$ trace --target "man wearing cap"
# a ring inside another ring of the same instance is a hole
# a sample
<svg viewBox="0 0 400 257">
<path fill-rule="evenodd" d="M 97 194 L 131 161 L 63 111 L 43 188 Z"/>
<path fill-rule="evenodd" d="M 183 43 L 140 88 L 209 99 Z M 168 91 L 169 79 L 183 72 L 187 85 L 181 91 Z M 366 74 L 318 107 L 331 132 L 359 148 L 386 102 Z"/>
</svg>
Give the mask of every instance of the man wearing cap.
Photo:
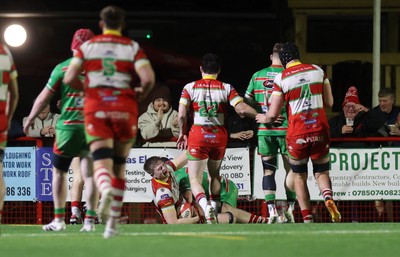
<svg viewBox="0 0 400 257">
<path fill-rule="evenodd" d="M 359 100 L 357 88 L 355 86 L 351 86 L 346 93 L 342 106 L 343 110 L 340 114 L 329 119 L 330 135 L 332 138 L 353 137 L 381 136 L 378 131 L 384 124 L 384 120 L 380 116 L 373 112 L 370 112 L 369 109 L 362 105 Z M 369 142 L 336 142 L 331 145 L 338 147 L 360 147 L 373 146 L 376 145 Z"/>
<path fill-rule="evenodd" d="M 152 98 L 152 102 L 148 106 L 147 111 L 140 116 L 138 122 L 140 133 L 145 142 L 142 147 L 176 147 L 176 142 L 179 135 L 179 129 L 177 120 L 178 112 L 172 108 L 169 88 L 165 86 L 160 87 L 155 89 Z"/>
<path fill-rule="evenodd" d="M 288 127 L 286 140 L 289 156 L 289 161 L 294 174 L 294 184 L 296 193 L 302 214 L 304 223 L 310 223 L 314 222 L 311 210 L 311 206 L 309 193 L 307 185 L 308 159 L 311 158 L 313 165 L 313 172 L 317 183 L 333 222 L 341 222 L 341 216 L 333 200 L 333 195 L 331 181 L 329 175 L 329 149 L 330 145 L 329 132 L 329 127 L 324 107 L 333 105 L 333 98 L 329 81 L 320 67 L 310 64 L 302 64 L 300 61 L 300 55 L 297 46 L 292 43 L 284 43 L 279 52 L 279 56 L 282 64 L 285 69 L 275 77 L 271 103 L 269 110 L 264 114 L 259 114 L 255 117 L 258 123 L 272 123 L 277 119 L 285 99 L 288 113 Z"/>
<path fill-rule="evenodd" d="M 57 122 L 56 129 L 56 136 L 53 148 L 53 171 L 52 186 L 54 206 L 54 220 L 50 223 L 43 226 L 43 230 L 48 231 L 58 231 L 65 230 L 65 209 L 67 189 L 66 176 L 73 158 L 77 156 L 81 157 L 81 169 L 85 182 L 87 197 L 87 209 L 85 217 L 84 225 L 81 231 L 95 231 L 94 222 L 96 215 L 96 192 L 92 176 L 92 161 L 88 157 L 89 149 L 86 143 L 84 131 L 83 100 L 83 92 L 68 86 L 67 84 L 63 83 L 63 79 L 68 66 L 73 58 L 69 58 L 59 64 L 54 68 L 46 85 L 36 99 L 29 115 L 24 124 L 25 134 L 36 118 L 44 108 L 48 105 L 55 94 L 61 93 L 61 115 Z M 94 35 L 92 31 L 88 29 L 80 29 L 75 32 L 72 40 L 71 49 L 74 53 L 83 42 L 91 39 Z"/>
</svg>

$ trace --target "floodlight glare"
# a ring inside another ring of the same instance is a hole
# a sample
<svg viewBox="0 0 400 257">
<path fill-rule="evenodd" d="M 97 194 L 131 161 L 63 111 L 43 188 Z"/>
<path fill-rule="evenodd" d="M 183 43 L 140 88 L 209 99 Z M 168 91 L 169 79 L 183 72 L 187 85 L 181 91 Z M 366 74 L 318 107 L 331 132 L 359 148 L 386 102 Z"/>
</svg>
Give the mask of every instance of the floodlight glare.
<svg viewBox="0 0 400 257">
<path fill-rule="evenodd" d="M 22 45 L 26 41 L 27 35 L 25 28 L 20 25 L 16 24 L 13 24 L 6 28 L 5 32 L 4 33 L 4 38 L 7 44 L 13 47 L 18 47 Z"/>
</svg>

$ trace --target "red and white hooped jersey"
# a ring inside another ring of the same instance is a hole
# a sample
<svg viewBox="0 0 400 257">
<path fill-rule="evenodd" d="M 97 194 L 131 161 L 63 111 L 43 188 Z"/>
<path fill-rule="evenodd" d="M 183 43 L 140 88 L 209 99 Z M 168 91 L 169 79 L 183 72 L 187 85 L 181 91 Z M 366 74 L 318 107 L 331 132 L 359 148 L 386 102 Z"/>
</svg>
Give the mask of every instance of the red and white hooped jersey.
<svg viewBox="0 0 400 257">
<path fill-rule="evenodd" d="M 11 53 L 7 47 L 1 44 L 0 45 L 0 99 L 0 114 L 5 114 L 6 110 L 6 106 L 8 94 L 8 85 L 10 81 L 11 78 L 15 78 L 17 77 L 17 73 L 15 65 Z"/>
<path fill-rule="evenodd" d="M 209 143 L 214 144 L 211 142 L 215 141 L 217 145 L 226 145 L 227 137 L 227 133 L 225 127 L 225 122 L 228 105 L 234 106 L 244 100 L 230 84 L 216 80 L 215 77 L 209 76 L 197 81 L 187 84 L 183 89 L 179 103 L 186 106 L 190 105 L 190 109 L 193 113 L 193 123 L 192 130 L 196 135 L 189 134 L 189 144 L 200 146 L 203 145 L 209 146 Z"/>
<path fill-rule="evenodd" d="M 329 130 L 329 127 L 324 107 L 323 96 L 324 84 L 327 79 L 322 69 L 316 65 L 310 64 L 303 64 L 299 62 L 296 62 L 276 76 L 274 82 L 274 90 L 273 95 L 279 95 L 284 94 L 287 105 L 288 114 L 288 125 L 287 136 L 293 136 L 316 132 Z"/>
<path fill-rule="evenodd" d="M 81 45 L 75 54 L 72 62 L 76 63 L 80 63 L 85 71 L 86 78 L 85 83 L 85 88 L 110 87 L 120 89 L 126 89 L 131 87 L 136 78 L 135 67 L 137 68 L 150 62 L 144 52 L 138 43 L 127 37 L 122 36 L 117 34 L 116 32 L 96 36 Z"/>
</svg>

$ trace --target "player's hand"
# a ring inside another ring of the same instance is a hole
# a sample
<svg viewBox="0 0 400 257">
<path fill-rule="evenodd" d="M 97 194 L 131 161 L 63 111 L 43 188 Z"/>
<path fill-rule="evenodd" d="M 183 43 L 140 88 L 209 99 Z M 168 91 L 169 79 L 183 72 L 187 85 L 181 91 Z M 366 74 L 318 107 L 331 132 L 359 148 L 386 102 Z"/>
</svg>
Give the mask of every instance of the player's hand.
<svg viewBox="0 0 400 257">
<path fill-rule="evenodd" d="M 264 114 L 257 114 L 255 118 L 256 122 L 259 123 L 263 123 L 263 124 L 267 123 L 271 123 L 273 121 Z"/>
<path fill-rule="evenodd" d="M 23 126 L 23 130 L 25 134 L 25 135 L 29 135 L 29 131 L 30 127 L 32 129 L 34 129 L 34 120 L 29 118 L 25 121 L 25 124 Z M 9 121 L 9 127 L 11 123 Z"/>
<path fill-rule="evenodd" d="M 181 134 L 180 134 L 177 141 L 177 147 L 179 150 L 183 150 L 187 149 L 187 135 Z"/>
<path fill-rule="evenodd" d="M 274 126 L 281 126 L 285 120 L 285 117 L 283 115 L 279 115 L 278 117 L 273 123 Z"/>
<path fill-rule="evenodd" d="M 145 93 L 143 87 L 135 87 L 134 90 L 136 94 L 136 99 L 140 102 L 146 99 L 147 95 L 146 91 Z"/>
</svg>

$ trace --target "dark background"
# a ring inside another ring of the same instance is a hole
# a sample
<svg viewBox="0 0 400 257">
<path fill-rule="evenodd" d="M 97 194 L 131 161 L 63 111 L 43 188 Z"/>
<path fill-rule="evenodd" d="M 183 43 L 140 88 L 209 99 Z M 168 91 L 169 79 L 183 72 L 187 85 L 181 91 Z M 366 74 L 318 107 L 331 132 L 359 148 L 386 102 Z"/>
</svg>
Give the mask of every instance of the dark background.
<svg viewBox="0 0 400 257">
<path fill-rule="evenodd" d="M 4 31 L 5 27 L 15 22 L 26 27 L 28 34 L 27 40 L 21 48 L 11 48 L 19 74 L 20 100 L 15 116 L 21 123 L 23 117 L 28 115 L 34 99 L 45 85 L 54 66 L 60 62 L 71 56 L 70 45 L 72 36 L 76 29 L 85 27 L 91 29 L 97 34 L 101 33 L 98 24 L 100 10 L 108 4 L 118 5 L 127 11 L 127 25 L 123 33 L 138 41 L 149 57 L 155 70 L 158 83 L 167 85 L 171 89 L 172 103 L 176 109 L 182 87 L 187 83 L 200 78 L 199 67 L 199 60 L 206 52 L 214 52 L 222 58 L 223 66 L 219 79 L 232 84 L 240 93 L 244 92 L 252 74 L 270 64 L 269 55 L 275 41 L 294 41 L 294 27 L 292 10 L 288 8 L 286 0 L 277 0 L 263 1 L 249 0 L 236 3 L 224 0 L 220 1 L 100 1 L 45 1 L 16 0 L 3 3 L 0 13 L 0 31 Z M 372 16 L 354 18 L 348 17 L 315 17 L 309 20 L 308 25 L 307 52 L 372 52 Z M 365 76 L 363 70 L 368 70 L 369 64 L 355 62 L 334 68 L 334 72 L 346 73 L 350 66 L 362 73 L 346 75 L 342 79 L 338 74 L 336 80 L 347 87 L 351 84 L 369 82 L 373 79 Z M 141 112 L 147 108 L 148 101 L 141 104 Z M 52 101 L 52 110 L 57 111 L 55 105 L 57 98 Z M 355 37 L 354 33 L 361 30 L 365 31 Z M 145 38 L 145 34 L 151 34 L 151 39 Z"/>
</svg>

